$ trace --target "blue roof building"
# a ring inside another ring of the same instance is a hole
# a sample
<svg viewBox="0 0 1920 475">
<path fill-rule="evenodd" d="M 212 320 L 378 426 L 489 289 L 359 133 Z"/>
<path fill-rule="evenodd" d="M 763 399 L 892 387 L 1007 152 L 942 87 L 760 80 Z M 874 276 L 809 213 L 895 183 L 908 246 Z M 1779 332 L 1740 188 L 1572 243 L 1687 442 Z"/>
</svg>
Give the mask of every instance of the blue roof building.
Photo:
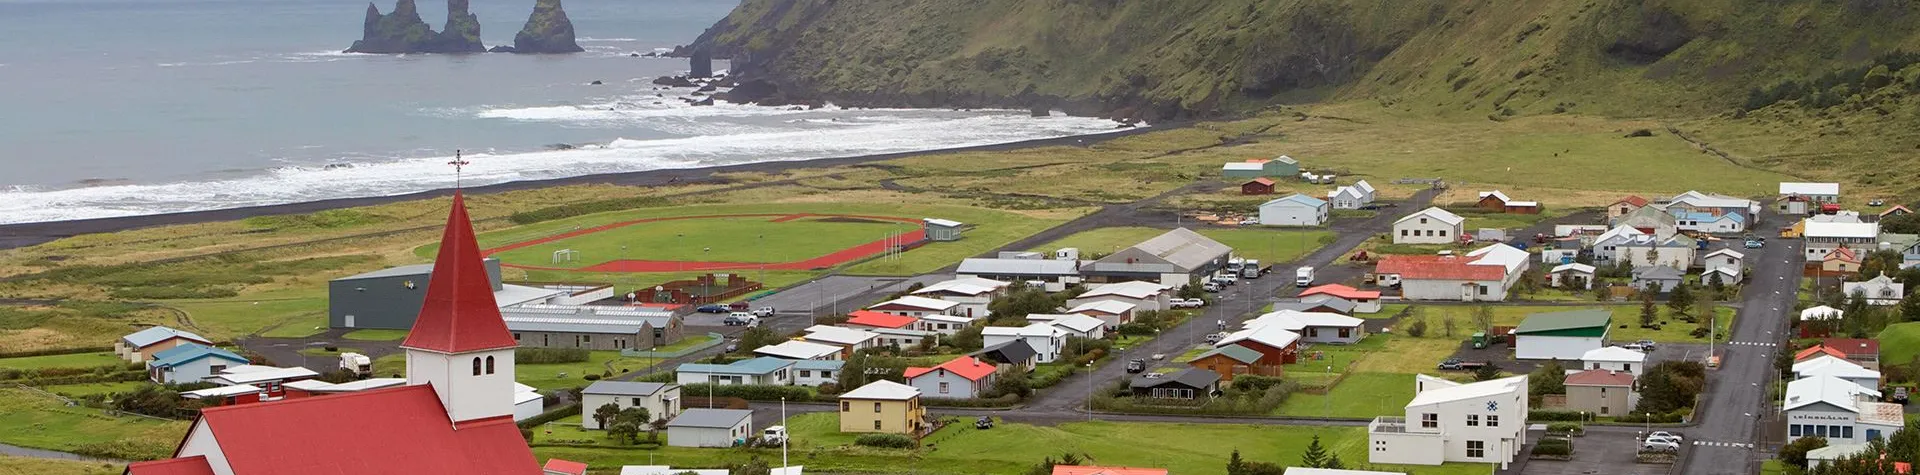
<svg viewBox="0 0 1920 475">
<path fill-rule="evenodd" d="M 154 382 L 163 384 L 176 383 L 192 383 L 200 381 L 230 367 L 249 364 L 249 360 L 228 350 L 202 345 L 188 343 L 154 354 L 154 359 L 148 362 L 149 377 Z"/>
</svg>

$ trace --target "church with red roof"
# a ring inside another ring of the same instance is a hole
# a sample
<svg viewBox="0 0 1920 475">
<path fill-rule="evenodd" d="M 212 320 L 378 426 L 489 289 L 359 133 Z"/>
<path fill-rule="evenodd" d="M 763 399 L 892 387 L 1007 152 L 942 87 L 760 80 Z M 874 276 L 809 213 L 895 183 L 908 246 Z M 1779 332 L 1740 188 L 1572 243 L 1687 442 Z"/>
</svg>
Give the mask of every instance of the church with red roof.
<svg viewBox="0 0 1920 475">
<path fill-rule="evenodd" d="M 406 386 L 347 394 L 205 408 L 170 459 L 129 464 L 128 475 L 391 475 L 433 473 L 538 475 L 542 470 L 513 420 L 515 342 L 498 310 L 461 193 L 456 192 L 418 321 L 402 344 L 408 369 Z"/>
</svg>

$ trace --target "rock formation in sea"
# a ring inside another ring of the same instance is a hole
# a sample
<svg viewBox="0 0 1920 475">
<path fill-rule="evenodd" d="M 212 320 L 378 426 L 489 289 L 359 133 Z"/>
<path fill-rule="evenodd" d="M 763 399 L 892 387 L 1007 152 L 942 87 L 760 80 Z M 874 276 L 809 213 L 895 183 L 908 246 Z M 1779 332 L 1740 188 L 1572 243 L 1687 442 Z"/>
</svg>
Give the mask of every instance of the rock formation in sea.
<svg viewBox="0 0 1920 475">
<path fill-rule="evenodd" d="M 390 54 L 415 53 L 471 53 L 486 51 L 480 41 L 480 27 L 476 16 L 468 11 L 469 0 L 448 0 L 448 16 L 444 32 L 436 32 L 420 17 L 414 0 L 397 0 L 394 11 L 382 15 L 375 4 L 369 3 L 363 27 L 363 38 L 355 42 L 346 52 L 355 53 Z"/>
<path fill-rule="evenodd" d="M 713 76 L 712 63 L 712 56 L 708 49 L 703 48 L 694 51 L 690 57 L 690 72 L 688 76 L 694 78 L 705 78 Z"/>
<path fill-rule="evenodd" d="M 585 51 L 576 42 L 574 28 L 562 7 L 560 0 L 537 0 L 533 11 L 523 29 L 515 36 L 513 52 L 549 54 L 554 53 L 573 53 Z"/>
</svg>

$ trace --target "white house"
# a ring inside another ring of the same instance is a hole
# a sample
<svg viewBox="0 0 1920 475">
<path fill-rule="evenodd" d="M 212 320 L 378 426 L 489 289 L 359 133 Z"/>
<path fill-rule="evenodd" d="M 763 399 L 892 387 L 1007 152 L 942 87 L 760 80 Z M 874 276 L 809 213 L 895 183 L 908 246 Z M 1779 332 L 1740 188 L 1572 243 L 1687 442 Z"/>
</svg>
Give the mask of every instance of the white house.
<svg viewBox="0 0 1920 475">
<path fill-rule="evenodd" d="M 889 313 L 917 317 L 940 314 L 951 315 L 960 315 L 961 303 L 952 301 L 910 295 L 872 305 L 866 309 Z"/>
<path fill-rule="evenodd" d="M 1713 271 L 1717 269 L 1724 269 L 1723 276 L 1723 284 L 1737 284 L 1743 280 L 1744 272 L 1744 254 L 1729 248 L 1722 248 L 1717 250 L 1710 252 L 1703 257 L 1703 266 L 1708 271 Z"/>
<path fill-rule="evenodd" d="M 1851 296 L 1858 295 L 1866 299 L 1867 303 L 1871 305 L 1896 305 L 1904 298 L 1904 285 L 1888 276 L 1883 272 L 1874 278 L 1858 282 L 1843 282 L 1843 291 L 1845 295 Z"/>
<path fill-rule="evenodd" d="M 581 392 L 582 410 L 587 416 L 582 419 L 582 427 L 591 430 L 601 429 L 599 422 L 592 416 L 597 409 L 607 404 L 612 404 L 623 410 L 629 408 L 638 407 L 646 410 L 653 420 L 671 419 L 681 411 L 680 386 L 675 384 L 602 380 L 594 382 Z"/>
<path fill-rule="evenodd" d="M 1416 397 L 1405 406 L 1405 416 L 1379 416 L 1369 424 L 1369 464 L 1439 465 L 1448 462 L 1492 463 L 1504 467 L 1515 459 L 1526 442 L 1526 418 L 1529 411 L 1527 375 L 1464 384 L 1426 375 L 1416 375 Z"/>
<path fill-rule="evenodd" d="M 1328 217 L 1331 207 L 1327 201 L 1297 193 L 1268 201 L 1259 206 L 1259 224 L 1270 226 L 1318 226 L 1324 224 Z"/>
<path fill-rule="evenodd" d="M 1356 182 L 1352 187 L 1363 194 L 1363 204 L 1369 204 L 1376 200 L 1376 189 L 1364 179 Z"/>
<path fill-rule="evenodd" d="M 721 409 L 695 408 L 686 410 L 667 423 L 668 445 L 678 447 L 733 447 L 737 442 L 757 436 L 752 427 L 752 411 L 741 409 Z"/>
<path fill-rule="evenodd" d="M 1366 194 L 1355 186 L 1341 186 L 1327 193 L 1327 201 L 1331 203 L 1332 209 L 1359 209 L 1367 204 L 1366 198 Z"/>
<path fill-rule="evenodd" d="M 1881 374 L 1877 371 L 1871 370 L 1840 357 L 1836 357 L 1828 354 L 1821 354 L 1820 356 L 1793 364 L 1791 369 L 1797 378 L 1801 379 L 1825 376 L 1837 378 L 1857 384 L 1866 389 L 1876 389 L 1880 387 L 1880 380 Z"/>
<path fill-rule="evenodd" d="M 1508 291 L 1531 264 L 1530 256 L 1525 252 L 1504 244 L 1494 244 L 1459 257 L 1448 252 L 1437 255 L 1389 255 L 1381 259 L 1374 270 L 1379 286 L 1400 286 L 1403 299 L 1416 300 L 1492 301 L 1503 301 Z"/>
<path fill-rule="evenodd" d="M 676 369 L 676 381 L 681 384 L 750 385 L 792 385 L 794 381 L 793 369 L 797 360 L 765 356 L 723 364 L 688 363 L 679 365 Z"/>
<path fill-rule="evenodd" d="M 920 345 L 925 339 L 937 338 L 939 334 L 935 332 L 908 328 L 891 329 L 890 328 L 867 330 L 875 335 L 873 342 L 874 347 L 894 346 L 902 348 L 910 348 Z"/>
<path fill-rule="evenodd" d="M 1674 207 L 1669 207 L 1668 212 L 1675 217 L 1676 228 L 1680 230 L 1707 233 L 1736 233 L 1746 231 L 1746 213 L 1731 213 L 1719 214 Z"/>
<path fill-rule="evenodd" d="M 987 306 L 993 300 L 1004 293 L 1011 283 L 978 277 L 960 277 L 955 279 L 935 283 L 914 291 L 912 295 L 959 303 L 957 315 L 971 317 L 989 317 Z"/>
<path fill-rule="evenodd" d="M 1866 451 L 1871 447 L 1867 444 L 1831 444 L 1823 447 L 1807 451 L 1806 455 L 1809 471 L 1837 460 L 1850 457 Z"/>
<path fill-rule="evenodd" d="M 935 398 L 969 399 L 980 397 L 992 387 L 997 371 L 997 366 L 973 356 L 961 356 L 933 367 L 910 367 L 905 370 L 904 374 L 909 386 L 919 390 L 921 394 Z"/>
<path fill-rule="evenodd" d="M 1009 258 L 968 258 L 962 260 L 955 272 L 962 277 L 976 277 L 1001 281 L 1027 283 L 1040 287 L 1049 292 L 1059 292 L 1072 285 L 1084 281 L 1079 271 L 1079 263 L 1077 259 L 1031 259 Z"/>
<path fill-rule="evenodd" d="M 974 325 L 981 317 L 965 317 L 945 315 L 929 315 L 920 318 L 920 330 L 929 331 L 942 335 L 950 336 Z"/>
<path fill-rule="evenodd" d="M 1100 284 L 1064 303 L 1067 307 L 1071 308 L 1092 302 L 1106 300 L 1116 301 L 1134 304 L 1137 310 L 1165 310 L 1170 308 L 1169 301 L 1174 293 L 1173 287 L 1155 282 L 1139 281 L 1129 281 L 1120 283 Z"/>
<path fill-rule="evenodd" d="M 1611 326 L 1611 311 L 1603 309 L 1576 310 L 1530 314 L 1513 332 L 1515 339 L 1515 358 L 1525 360 L 1558 359 L 1564 361 L 1582 360 L 1589 351 L 1608 346 L 1608 337 Z"/>
<path fill-rule="evenodd" d="M 1804 243 L 1804 256 L 1807 261 L 1821 261 L 1836 248 L 1843 246 L 1857 250 L 1875 248 L 1880 234 L 1878 223 L 1838 222 L 1823 222 L 1808 219 L 1803 226 L 1802 236 Z"/>
<path fill-rule="evenodd" d="M 1074 336 L 1095 339 L 1105 338 L 1106 321 L 1091 316 L 1075 314 L 1048 322 L 1048 324 L 1055 326 L 1066 332 L 1068 336 Z"/>
<path fill-rule="evenodd" d="M 1905 426 L 1902 407 L 1893 403 L 1871 402 L 1870 398 L 1877 398 L 1881 394 L 1876 390 L 1862 387 L 1852 382 L 1829 376 L 1816 376 L 1788 382 L 1785 398 L 1789 438 L 1812 436 L 1827 438 L 1831 443 L 1864 443 L 1873 439 L 1883 439 Z"/>
<path fill-rule="evenodd" d="M 1550 269 L 1548 273 L 1549 285 L 1556 287 L 1570 287 L 1580 289 L 1591 289 L 1595 276 L 1596 268 L 1592 265 L 1577 263 L 1561 264 Z"/>
<path fill-rule="evenodd" d="M 803 341 L 788 340 L 778 344 L 766 346 L 752 350 L 758 355 L 791 360 L 806 360 L 810 359 L 827 360 L 837 360 L 842 358 L 843 348 L 839 346 Z"/>
<path fill-rule="evenodd" d="M 816 387 L 826 383 L 835 383 L 841 370 L 847 362 L 838 360 L 800 360 L 794 362 L 792 369 L 794 376 L 794 385 Z"/>
<path fill-rule="evenodd" d="M 1842 318 L 1845 313 L 1841 310 L 1822 305 L 1805 309 L 1800 312 L 1800 321 L 1838 320 Z"/>
<path fill-rule="evenodd" d="M 1779 198 L 1776 202 L 1779 207 L 1781 213 L 1787 214 L 1802 215 L 1818 210 L 1819 204 L 1839 202 L 1840 184 L 1832 183 L 1783 182 L 1779 183 Z"/>
<path fill-rule="evenodd" d="M 1050 363 L 1059 358 L 1062 347 L 1065 343 L 1066 333 L 1058 328 L 1046 323 L 1035 323 L 1022 327 L 984 327 L 982 333 L 984 347 L 990 347 L 1016 340 L 1024 341 L 1036 354 L 1036 362 L 1041 363 Z"/>
<path fill-rule="evenodd" d="M 1594 239 L 1591 245 L 1594 261 L 1598 264 L 1612 266 L 1619 253 L 1619 247 L 1633 243 L 1637 236 L 1644 236 L 1648 234 L 1634 227 L 1626 225 L 1619 225 L 1603 233 Z"/>
<path fill-rule="evenodd" d="M 856 351 L 878 346 L 878 334 L 867 330 L 823 325 L 814 325 L 803 330 L 802 339 L 807 342 L 836 346 L 842 349 L 842 359 L 851 355 Z"/>
<path fill-rule="evenodd" d="M 1073 315 L 1081 315 L 1100 319 L 1106 326 L 1115 327 L 1130 322 L 1137 308 L 1135 304 L 1114 300 L 1095 300 L 1077 306 L 1067 311 Z"/>
<path fill-rule="evenodd" d="M 1366 336 L 1365 321 L 1361 319 L 1334 313 L 1320 312 L 1304 312 L 1289 310 L 1283 310 L 1268 313 L 1242 323 L 1243 328 L 1251 329 L 1267 326 L 1274 326 L 1300 335 L 1300 340 L 1311 343 L 1352 344 L 1363 340 Z"/>
<path fill-rule="evenodd" d="M 1627 242 L 1616 247 L 1616 258 L 1632 266 L 1647 266 L 1654 265 L 1670 267 L 1684 270 L 1692 267 L 1697 241 L 1680 233 L 1663 238 L 1645 234 L 1630 237 Z"/>
<path fill-rule="evenodd" d="M 1586 351 L 1580 358 L 1581 366 L 1577 369 L 1569 369 L 1569 372 L 1598 369 L 1630 373 L 1637 379 L 1645 369 L 1647 355 L 1643 352 L 1612 346 L 1607 346 Z"/>
<path fill-rule="evenodd" d="M 1464 218 L 1437 207 L 1430 207 L 1399 219 L 1392 226 L 1393 244 L 1445 244 L 1457 242 L 1462 234 Z"/>
</svg>

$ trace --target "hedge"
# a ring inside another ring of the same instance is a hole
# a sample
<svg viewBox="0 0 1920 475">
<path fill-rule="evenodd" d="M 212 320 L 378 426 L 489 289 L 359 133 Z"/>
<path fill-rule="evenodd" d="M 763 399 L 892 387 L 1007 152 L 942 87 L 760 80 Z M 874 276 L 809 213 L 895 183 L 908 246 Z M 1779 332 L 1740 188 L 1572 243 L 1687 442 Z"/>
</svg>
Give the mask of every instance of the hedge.
<svg viewBox="0 0 1920 475">
<path fill-rule="evenodd" d="M 582 414 L 581 403 L 575 402 L 551 410 L 519 422 L 518 425 L 522 428 L 531 428 L 535 427 L 569 417 Z"/>
<path fill-rule="evenodd" d="M 784 398 L 791 402 L 806 402 L 815 400 L 815 392 L 803 386 L 767 385 L 731 385 L 690 384 L 681 386 L 682 396 L 715 397 L 735 397 L 752 401 L 776 401 Z"/>
<path fill-rule="evenodd" d="M 673 383 L 677 380 L 674 372 L 666 371 L 649 374 L 645 374 L 633 379 L 633 381 L 640 382 Z"/>
<path fill-rule="evenodd" d="M 110 346 L 99 346 L 97 347 L 61 348 L 0 353 L 0 358 L 9 358 L 72 354 L 105 352 L 115 350 Z"/>
<path fill-rule="evenodd" d="M 1537 442 L 1531 452 L 1533 455 L 1564 456 L 1571 455 L 1573 450 L 1570 442 L 1566 439 L 1548 438 L 1543 438 Z"/>
<path fill-rule="evenodd" d="M 885 448 L 895 448 L 899 449 L 910 448 L 914 446 L 915 442 L 912 438 L 899 434 L 864 434 L 855 439 L 855 445 Z"/>
<path fill-rule="evenodd" d="M 578 348 L 517 348 L 514 355 L 516 364 L 548 364 L 585 362 L 590 359 L 590 350 Z"/>
<path fill-rule="evenodd" d="M 513 223 L 522 225 L 596 213 L 629 209 L 666 206 L 670 204 L 665 198 L 650 196 L 608 199 L 556 206 L 512 214 L 508 219 Z"/>
<path fill-rule="evenodd" d="M 1580 421 L 1584 415 L 1578 412 L 1561 411 L 1539 410 L 1534 410 L 1529 412 L 1527 421 Z"/>
<path fill-rule="evenodd" d="M 1622 416 L 1616 417 L 1616 422 L 1627 423 L 1679 423 L 1684 421 L 1685 414 L 1677 411 L 1663 414 L 1655 414 L 1650 417 L 1643 416 L 1642 413 L 1634 413 Z"/>
<path fill-rule="evenodd" d="M 955 398 L 922 398 L 922 405 L 930 407 L 995 408 L 1012 407 L 1021 400 L 1017 395 L 1008 394 L 997 398 L 969 398 L 965 399 Z"/>
<path fill-rule="evenodd" d="M 1584 432 L 1584 427 L 1580 424 L 1568 422 L 1556 422 L 1548 425 L 1547 432 L 1554 433 L 1579 434 Z"/>
</svg>

